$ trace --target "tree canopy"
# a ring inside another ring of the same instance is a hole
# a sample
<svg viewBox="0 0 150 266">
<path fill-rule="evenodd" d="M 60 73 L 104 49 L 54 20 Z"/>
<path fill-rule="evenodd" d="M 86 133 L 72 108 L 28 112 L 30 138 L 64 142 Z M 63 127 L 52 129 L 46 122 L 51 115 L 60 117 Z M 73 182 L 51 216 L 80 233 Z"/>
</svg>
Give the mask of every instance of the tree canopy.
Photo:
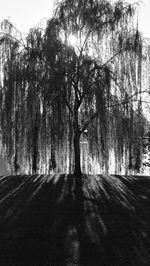
<svg viewBox="0 0 150 266">
<path fill-rule="evenodd" d="M 21 164 L 23 172 L 48 172 L 54 170 L 61 172 L 83 171 L 88 172 L 111 172 L 111 161 L 115 162 L 113 171 L 120 173 L 123 167 L 127 173 L 130 169 L 139 171 L 141 162 L 142 148 L 142 137 L 144 133 L 144 126 L 145 120 L 142 108 L 142 94 L 144 89 L 142 85 L 142 38 L 137 27 L 134 27 L 134 16 L 136 5 L 131 5 L 121 1 L 113 2 L 106 0 L 74 0 L 64 0 L 57 3 L 53 18 L 48 20 L 46 29 L 32 28 L 24 41 L 21 36 L 13 26 L 6 20 L 1 25 L 0 43 L 1 63 L 1 91 L 0 89 L 2 143 L 4 151 L 14 171 L 18 171 Z"/>
</svg>

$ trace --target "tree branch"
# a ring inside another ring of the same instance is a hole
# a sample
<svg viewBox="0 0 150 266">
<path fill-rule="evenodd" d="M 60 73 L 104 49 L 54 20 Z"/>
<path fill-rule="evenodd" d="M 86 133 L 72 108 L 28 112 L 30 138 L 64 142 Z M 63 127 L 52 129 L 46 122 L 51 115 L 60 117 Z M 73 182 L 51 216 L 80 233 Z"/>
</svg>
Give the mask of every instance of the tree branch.
<svg viewBox="0 0 150 266">
<path fill-rule="evenodd" d="M 69 103 L 66 97 L 66 93 L 65 86 L 63 86 L 64 91 L 60 91 L 62 92 L 62 95 L 65 101 L 66 106 L 67 106 L 69 111 L 71 115 L 72 116 L 73 116 L 73 112 Z"/>
<path fill-rule="evenodd" d="M 27 48 L 24 43 L 25 42 L 22 42 L 15 37 L 9 34 L 4 32 L 0 32 L 0 35 L 6 36 L 10 38 L 11 39 L 15 40 L 17 43 L 21 44 L 21 46 L 23 46 L 26 50 Z"/>
<path fill-rule="evenodd" d="M 93 120 L 98 116 L 98 111 L 94 113 L 91 117 L 84 125 L 81 130 L 81 134 L 86 130 L 84 129 L 88 129 L 87 128 L 92 121 Z"/>
</svg>

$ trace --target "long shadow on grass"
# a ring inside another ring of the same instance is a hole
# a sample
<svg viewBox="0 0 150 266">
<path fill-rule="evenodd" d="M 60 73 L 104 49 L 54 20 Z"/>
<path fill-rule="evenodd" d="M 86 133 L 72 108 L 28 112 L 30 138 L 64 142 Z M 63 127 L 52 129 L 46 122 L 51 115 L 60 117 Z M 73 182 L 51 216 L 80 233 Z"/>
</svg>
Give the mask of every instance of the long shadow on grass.
<svg viewBox="0 0 150 266">
<path fill-rule="evenodd" d="M 66 265 L 66 258 L 64 246 L 64 242 L 66 231 L 71 219 L 71 207 L 72 201 L 71 194 L 71 190 L 73 179 L 72 177 L 69 178 L 65 175 L 59 175 L 50 179 L 48 182 L 42 180 L 44 177 L 37 181 L 39 185 L 36 185 L 36 182 L 30 182 L 27 186 L 27 181 L 19 194 L 15 196 L 14 204 L 11 205 L 12 210 L 16 208 L 16 203 L 19 210 L 21 211 L 15 213 L 1 224 L 1 235 L 0 246 L 1 250 L 0 261 L 0 265 Z M 6 198 L 6 203 L 2 210 L 3 216 L 4 217 L 10 209 L 10 205 L 14 195 L 12 194 L 9 199 L 9 204 Z M 24 196 L 27 199 L 23 200 Z M 1 216 L 0 223 L 2 220 Z"/>
<path fill-rule="evenodd" d="M 150 227 L 146 213 L 150 217 L 148 213 L 148 204 L 150 197 L 145 193 L 147 196 L 147 200 L 141 202 L 141 194 L 138 194 L 136 190 L 131 191 L 128 187 L 127 183 L 125 187 L 123 182 L 118 180 L 118 177 L 104 176 L 100 176 L 97 178 L 90 176 L 94 179 L 91 183 L 88 176 L 86 176 L 83 183 L 84 190 L 81 197 L 80 202 L 82 206 L 81 217 L 81 222 L 82 226 L 78 228 L 79 238 L 80 238 L 81 260 L 82 265 L 115 265 L 150 265 L 150 257 L 149 253 L 150 247 L 150 243 L 149 239 L 150 235 Z M 147 191 L 150 187 L 150 183 L 147 183 Z M 95 180 L 98 180 L 97 185 Z"/>
<path fill-rule="evenodd" d="M 0 224 L 1 228 L 0 233 L 0 265 L 29 265 L 43 265 L 54 265 L 58 266 L 69 265 L 97 266 L 95 265 L 110 266 L 150 265 L 150 259 L 149 255 L 150 245 L 150 207 L 149 203 L 150 197 L 150 181 L 146 179 L 140 181 L 135 178 L 115 176 L 88 176 L 84 175 L 80 176 L 68 175 L 42 176 L 33 175 L 35 176 L 9 177 L 0 179 Z"/>
</svg>

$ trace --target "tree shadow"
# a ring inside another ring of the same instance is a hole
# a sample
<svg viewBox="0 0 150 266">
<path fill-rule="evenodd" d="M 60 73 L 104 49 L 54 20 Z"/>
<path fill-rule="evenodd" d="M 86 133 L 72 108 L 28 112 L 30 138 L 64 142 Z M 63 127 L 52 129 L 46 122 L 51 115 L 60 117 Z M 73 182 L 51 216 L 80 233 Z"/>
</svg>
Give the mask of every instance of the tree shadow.
<svg viewBox="0 0 150 266">
<path fill-rule="evenodd" d="M 80 219 L 81 226 L 78 228 L 78 232 L 80 241 L 81 259 L 81 264 L 86 265 L 150 265 L 150 257 L 149 253 L 150 247 L 150 243 L 149 239 L 150 233 L 150 228 L 148 218 L 145 217 L 147 213 L 149 218 L 147 206 L 149 199 L 141 204 L 140 195 L 136 195 L 136 190 L 131 194 L 127 187 L 122 191 L 119 190 L 119 184 L 117 185 L 117 176 L 113 186 L 111 181 L 102 176 L 101 185 L 98 192 L 94 191 L 90 185 L 85 189 L 85 183 L 83 182 L 84 191 L 81 198 L 80 201 L 82 208 Z M 84 192 L 89 189 L 88 197 Z M 123 194 L 124 191 L 125 197 Z"/>
<path fill-rule="evenodd" d="M 103 176 L 98 177 L 82 175 L 83 176 L 67 175 L 41 176 L 35 175 L 30 176 L 13 176 L 0 179 L 0 203 L 0 223 L 1 227 L 0 236 L 0 246 L 1 250 L 0 259 L 0 265 L 87 265 L 109 265 L 113 266 L 120 265 L 150 265 L 150 258 L 149 254 L 150 246 L 150 229 L 149 220 L 150 216 L 149 197 L 150 185 L 146 182 L 142 181 L 140 186 L 139 180 L 136 185 L 136 180 L 131 184 L 130 180 L 110 179 Z M 145 194 L 146 198 L 142 198 Z"/>
</svg>

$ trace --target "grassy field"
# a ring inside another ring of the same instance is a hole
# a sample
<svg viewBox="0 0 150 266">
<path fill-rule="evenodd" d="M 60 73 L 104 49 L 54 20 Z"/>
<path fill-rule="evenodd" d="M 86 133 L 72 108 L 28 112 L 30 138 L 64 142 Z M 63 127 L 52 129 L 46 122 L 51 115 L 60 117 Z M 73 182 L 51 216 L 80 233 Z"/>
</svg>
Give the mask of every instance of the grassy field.
<svg viewBox="0 0 150 266">
<path fill-rule="evenodd" d="M 0 176 L 0 265 L 19 265 L 34 266 L 39 265 L 44 266 L 48 265 L 52 266 L 56 265 L 61 266 L 65 265 L 69 266 L 78 265 L 88 266 L 101 265 L 116 266 L 133 265 L 140 266 L 145 265 L 150 266 L 150 177 L 138 176 L 124 176 L 104 175 L 92 176 L 82 175 L 82 192 L 79 198 L 75 193 L 75 177 L 72 175 L 24 175 L 20 176 Z"/>
</svg>

